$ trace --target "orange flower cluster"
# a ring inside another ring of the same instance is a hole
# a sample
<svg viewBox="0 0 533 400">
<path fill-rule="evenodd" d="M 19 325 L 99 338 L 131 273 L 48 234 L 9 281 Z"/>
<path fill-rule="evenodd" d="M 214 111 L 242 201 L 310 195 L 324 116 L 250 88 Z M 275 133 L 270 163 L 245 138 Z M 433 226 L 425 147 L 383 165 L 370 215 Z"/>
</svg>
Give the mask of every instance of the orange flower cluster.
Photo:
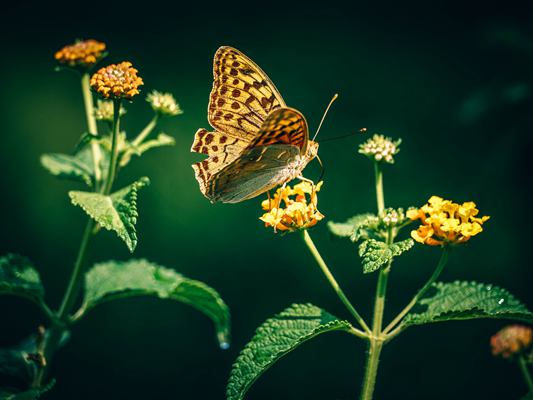
<svg viewBox="0 0 533 400">
<path fill-rule="evenodd" d="M 264 222 L 266 227 L 273 227 L 274 231 L 293 232 L 298 230 L 307 229 L 317 224 L 317 223 L 325 217 L 317 210 L 317 197 L 316 193 L 321 189 L 322 181 L 314 187 L 309 182 L 301 182 L 293 187 L 287 186 L 278 189 L 272 199 L 267 199 L 262 202 L 262 206 L 263 210 L 268 211 L 259 219 Z"/>
<path fill-rule="evenodd" d="M 139 93 L 138 87 L 144 84 L 142 78 L 137 75 L 138 71 L 137 69 L 133 68 L 130 62 L 125 61 L 118 64 L 112 64 L 106 67 L 101 68 L 91 77 L 90 82 L 91 87 L 104 98 L 109 99 L 126 99 L 130 100 Z"/>
<path fill-rule="evenodd" d="M 531 327 L 516 324 L 507 326 L 502 329 L 491 338 L 490 342 L 492 350 L 492 354 L 495 356 L 500 356 L 504 358 L 508 358 L 521 353 L 526 350 L 531 346 L 533 339 L 533 331 Z"/>
<path fill-rule="evenodd" d="M 79 41 L 73 44 L 64 47 L 55 53 L 55 59 L 62 64 L 72 67 L 90 67 L 97 63 L 104 55 L 106 47 L 105 43 L 104 43 L 91 39 L 83 41 Z"/>
<path fill-rule="evenodd" d="M 418 229 L 411 232 L 412 238 L 418 242 L 432 246 L 439 246 L 447 244 L 458 244 L 467 242 L 470 238 L 482 232 L 482 226 L 489 218 L 487 215 L 480 218 L 476 217 L 479 212 L 474 202 L 466 202 L 461 205 L 453 202 L 449 200 L 445 200 L 437 196 L 432 196 L 429 200 L 427 204 L 418 209 L 412 209 L 407 211 L 407 217 L 413 220 L 420 220 L 422 224 Z"/>
</svg>

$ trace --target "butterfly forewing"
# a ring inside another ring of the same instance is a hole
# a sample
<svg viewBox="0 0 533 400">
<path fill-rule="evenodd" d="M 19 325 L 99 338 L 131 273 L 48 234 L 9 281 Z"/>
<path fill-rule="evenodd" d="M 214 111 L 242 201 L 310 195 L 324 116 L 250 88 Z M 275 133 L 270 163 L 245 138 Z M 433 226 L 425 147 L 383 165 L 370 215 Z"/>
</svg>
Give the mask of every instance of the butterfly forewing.
<svg viewBox="0 0 533 400">
<path fill-rule="evenodd" d="M 290 144 L 299 147 L 302 153 L 306 152 L 309 134 L 307 123 L 303 115 L 297 110 L 289 107 L 277 109 L 270 113 L 261 128 L 256 137 L 248 147 L 264 146 L 274 144 Z"/>
<path fill-rule="evenodd" d="M 270 112 L 285 105 L 283 99 L 274 85 L 265 73 L 251 60 L 239 51 L 231 47 L 220 47 L 215 54 L 213 70 L 214 80 L 208 110 L 208 120 L 213 127 L 222 132 L 229 132 L 251 141 L 260 129 L 262 124 Z"/>
</svg>

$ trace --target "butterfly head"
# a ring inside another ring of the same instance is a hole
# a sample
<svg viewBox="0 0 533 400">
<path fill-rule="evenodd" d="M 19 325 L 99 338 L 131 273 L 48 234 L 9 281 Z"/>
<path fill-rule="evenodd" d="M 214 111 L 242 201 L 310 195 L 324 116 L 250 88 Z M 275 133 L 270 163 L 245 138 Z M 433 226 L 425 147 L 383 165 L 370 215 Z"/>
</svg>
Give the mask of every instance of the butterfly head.
<svg viewBox="0 0 533 400">
<path fill-rule="evenodd" d="M 308 160 L 309 161 L 313 160 L 318 154 L 319 143 L 313 140 L 310 140 L 308 143 L 307 151 L 306 153 L 306 157 Z"/>
</svg>

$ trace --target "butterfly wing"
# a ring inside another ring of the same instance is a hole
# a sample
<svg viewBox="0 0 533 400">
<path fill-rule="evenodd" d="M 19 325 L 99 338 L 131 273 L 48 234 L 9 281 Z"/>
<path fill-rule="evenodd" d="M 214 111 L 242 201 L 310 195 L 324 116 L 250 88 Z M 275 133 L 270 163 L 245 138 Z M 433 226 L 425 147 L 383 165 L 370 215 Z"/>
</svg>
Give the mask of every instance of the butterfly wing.
<svg viewBox="0 0 533 400">
<path fill-rule="evenodd" d="M 296 146 L 284 144 L 276 144 L 269 146 L 255 147 L 245 151 L 240 157 L 220 171 L 216 178 L 211 180 L 208 189 L 208 197 L 213 202 L 220 201 L 226 203 L 236 203 L 253 198 L 277 186 L 290 178 L 290 171 L 287 167 L 300 153 L 300 149 Z"/>
<path fill-rule="evenodd" d="M 275 110 L 269 114 L 262 126 L 255 139 L 249 144 L 248 148 L 278 144 L 289 144 L 300 148 L 302 154 L 306 153 L 309 139 L 308 125 L 302 113 L 295 109 L 288 107 L 284 107 Z"/>
<path fill-rule="evenodd" d="M 297 110 L 290 108 L 282 108 L 272 111 L 265 121 L 253 142 L 231 163 L 213 173 L 206 184 L 204 194 L 213 202 L 218 201 L 235 203 L 252 198 L 274 187 L 282 184 L 294 177 L 295 163 L 296 158 L 302 154 L 302 147 L 307 147 L 308 135 L 307 124 L 302 114 Z"/>
<path fill-rule="evenodd" d="M 219 48 L 215 54 L 213 69 L 214 80 L 208 108 L 208 120 L 215 131 L 209 132 L 204 129 L 199 129 L 195 136 L 191 151 L 205 154 L 209 156 L 206 160 L 193 164 L 193 168 L 202 193 L 208 197 L 207 192 L 209 181 L 215 174 L 238 157 L 255 139 L 268 116 L 272 111 L 285 106 L 285 102 L 272 82 L 259 66 L 238 50 L 227 46 Z"/>
</svg>

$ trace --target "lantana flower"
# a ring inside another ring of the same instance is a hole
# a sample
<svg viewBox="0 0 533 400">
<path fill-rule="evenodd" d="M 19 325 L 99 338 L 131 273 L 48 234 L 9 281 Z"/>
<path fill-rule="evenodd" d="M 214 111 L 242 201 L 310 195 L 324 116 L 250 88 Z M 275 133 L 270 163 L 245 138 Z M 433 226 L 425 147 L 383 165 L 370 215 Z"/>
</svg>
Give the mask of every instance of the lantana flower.
<svg viewBox="0 0 533 400">
<path fill-rule="evenodd" d="M 154 90 L 150 93 L 149 93 L 146 99 L 151 106 L 154 111 L 162 115 L 171 116 L 175 116 L 183 113 L 179 105 L 176 101 L 174 97 L 171 93 L 164 93 Z"/>
<path fill-rule="evenodd" d="M 493 356 L 500 356 L 504 358 L 509 358 L 513 356 L 518 355 L 529 349 L 533 341 L 533 332 L 532 327 L 516 324 L 507 326 L 502 329 L 492 337 L 490 341 Z"/>
<path fill-rule="evenodd" d="M 393 141 L 390 137 L 385 137 L 384 135 L 374 134 L 373 137 L 360 145 L 358 152 L 378 162 L 382 161 L 390 164 L 394 163 L 394 156 L 400 152 L 399 146 L 401 143 L 401 139 Z"/>
<path fill-rule="evenodd" d="M 131 100 L 135 95 L 139 94 L 139 87 L 144 84 L 142 78 L 138 76 L 138 70 L 134 68 L 130 62 L 125 61 L 118 64 L 112 64 L 106 67 L 100 69 L 90 78 L 90 85 L 94 91 L 98 93 L 103 97 L 107 99 L 124 99 Z"/>
<path fill-rule="evenodd" d="M 317 208 L 317 193 L 320 189 L 323 181 L 314 186 L 308 182 L 303 181 L 293 187 L 287 186 L 278 189 L 272 198 L 262 201 L 262 207 L 266 212 L 259 218 L 264 222 L 266 227 L 271 227 L 282 232 L 291 232 L 311 228 L 324 218 L 324 215 L 319 212 Z"/>
<path fill-rule="evenodd" d="M 88 68 L 97 63 L 100 59 L 104 57 L 106 48 L 106 44 L 92 39 L 80 41 L 73 44 L 65 46 L 60 50 L 55 53 L 55 58 L 59 63 L 73 67 L 81 67 Z"/>
<path fill-rule="evenodd" d="M 418 229 L 411 232 L 412 238 L 418 242 L 428 245 L 437 246 L 451 244 L 459 244 L 467 242 L 472 237 L 483 231 L 482 225 L 490 218 L 489 216 L 477 217 L 479 212 L 474 202 L 466 202 L 461 205 L 437 196 L 433 196 L 429 199 L 427 204 L 418 209 L 411 209 L 407 211 L 407 217 L 414 221 L 419 220 L 421 224 Z"/>
</svg>

